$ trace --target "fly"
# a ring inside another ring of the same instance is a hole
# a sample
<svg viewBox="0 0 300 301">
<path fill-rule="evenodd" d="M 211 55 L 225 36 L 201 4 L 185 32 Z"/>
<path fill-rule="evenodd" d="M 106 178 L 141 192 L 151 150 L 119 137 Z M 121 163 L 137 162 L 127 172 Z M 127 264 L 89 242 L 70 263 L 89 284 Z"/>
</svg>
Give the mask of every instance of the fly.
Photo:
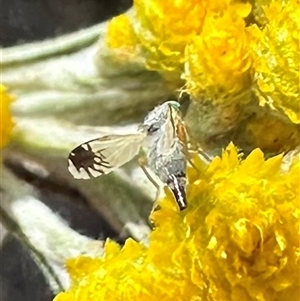
<svg viewBox="0 0 300 301">
<path fill-rule="evenodd" d="M 69 155 L 69 170 L 75 179 L 88 179 L 106 174 L 120 167 L 129 161 L 143 150 L 145 157 L 145 161 L 142 167 L 149 179 L 149 175 L 146 166 L 160 179 L 160 181 L 169 187 L 173 194 L 179 209 L 182 210 L 187 207 L 186 192 L 186 169 L 187 165 L 186 152 L 186 133 L 183 121 L 181 116 L 180 105 L 177 101 L 168 101 L 152 109 L 145 118 L 143 122 L 135 132 L 125 135 L 107 135 L 84 143 L 75 148 Z"/>
</svg>

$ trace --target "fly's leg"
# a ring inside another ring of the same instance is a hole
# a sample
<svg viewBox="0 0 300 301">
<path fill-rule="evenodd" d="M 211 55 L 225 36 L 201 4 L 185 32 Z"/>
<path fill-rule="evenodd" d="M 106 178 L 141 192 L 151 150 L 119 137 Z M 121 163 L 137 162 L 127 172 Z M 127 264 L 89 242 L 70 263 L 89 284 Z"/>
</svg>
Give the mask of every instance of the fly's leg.
<svg viewBox="0 0 300 301">
<path fill-rule="evenodd" d="M 153 212 L 159 209 L 159 205 L 158 202 L 161 191 L 161 187 L 157 181 L 152 177 L 150 172 L 148 171 L 147 164 L 147 160 L 145 156 L 141 155 L 138 160 L 140 166 L 148 179 L 156 188 L 156 195 L 155 199 L 150 216 L 151 216 Z"/>
<path fill-rule="evenodd" d="M 208 164 L 211 163 L 212 159 L 200 146 L 201 145 L 197 144 L 197 148 L 196 151 Z"/>
<path fill-rule="evenodd" d="M 152 184 L 158 189 L 160 188 L 159 184 L 155 181 L 148 170 L 147 165 L 147 161 L 145 157 L 143 156 L 144 157 L 139 157 L 138 161 L 140 166 L 147 177 Z"/>
<path fill-rule="evenodd" d="M 183 148 L 183 152 L 186 158 L 188 163 L 198 172 L 199 172 L 198 168 L 196 166 L 193 162 L 192 160 L 192 156 L 197 153 L 196 151 L 192 150 L 188 144 L 185 144 Z"/>
<path fill-rule="evenodd" d="M 179 123 L 178 121 L 177 129 L 177 133 L 178 137 L 181 142 L 183 147 L 182 150 L 186 158 L 188 163 L 199 173 L 199 170 L 193 162 L 192 159 L 192 155 L 196 154 L 197 152 L 198 154 L 197 149 L 193 149 L 193 145 L 190 142 L 189 136 L 187 132 L 187 130 L 185 124 L 183 120 L 182 119 Z"/>
<path fill-rule="evenodd" d="M 194 176 L 201 178 L 206 170 L 207 170 L 207 168 L 210 164 L 212 160 L 207 153 L 203 151 L 204 150 L 198 146 L 200 145 L 192 145 L 189 143 L 184 151 L 187 161 L 190 165 L 194 171 L 193 172 Z"/>
</svg>

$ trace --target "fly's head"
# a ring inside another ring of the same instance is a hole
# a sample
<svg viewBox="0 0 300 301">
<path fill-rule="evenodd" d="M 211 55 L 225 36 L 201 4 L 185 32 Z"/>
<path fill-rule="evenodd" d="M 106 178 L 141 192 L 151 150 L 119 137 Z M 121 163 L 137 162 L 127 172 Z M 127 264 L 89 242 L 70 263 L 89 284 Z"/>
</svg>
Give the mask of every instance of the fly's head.
<svg viewBox="0 0 300 301">
<path fill-rule="evenodd" d="M 180 116 L 180 104 L 176 101 L 168 101 L 156 107 L 150 112 L 148 114 L 145 118 L 142 127 L 147 131 L 148 135 L 152 136 L 156 136 L 158 134 L 163 131 L 167 123 L 172 122 L 177 119 L 177 116 Z"/>
</svg>

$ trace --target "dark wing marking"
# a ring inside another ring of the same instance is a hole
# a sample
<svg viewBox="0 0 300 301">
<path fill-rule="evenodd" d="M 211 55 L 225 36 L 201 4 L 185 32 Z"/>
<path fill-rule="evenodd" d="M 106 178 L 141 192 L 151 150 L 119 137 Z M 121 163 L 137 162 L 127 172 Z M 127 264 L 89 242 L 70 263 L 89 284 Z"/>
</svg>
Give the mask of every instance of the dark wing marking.
<svg viewBox="0 0 300 301">
<path fill-rule="evenodd" d="M 145 137 L 145 133 L 135 133 L 137 134 L 121 135 L 114 135 L 106 136 L 83 143 L 74 149 L 69 156 L 69 171 L 76 179 L 89 179 L 93 177 L 97 177 L 103 174 L 106 174 L 121 166 L 132 159 L 139 151 L 144 141 Z"/>
</svg>

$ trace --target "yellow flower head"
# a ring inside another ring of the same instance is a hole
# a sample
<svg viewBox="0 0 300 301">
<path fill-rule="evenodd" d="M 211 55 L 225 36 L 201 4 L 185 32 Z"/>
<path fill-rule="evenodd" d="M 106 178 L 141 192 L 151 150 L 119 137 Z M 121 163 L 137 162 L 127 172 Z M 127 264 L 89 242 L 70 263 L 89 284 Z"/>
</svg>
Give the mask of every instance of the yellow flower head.
<svg viewBox="0 0 300 301">
<path fill-rule="evenodd" d="M 300 75 L 299 71 L 300 67 L 300 24 L 299 20 L 300 12 L 300 8 L 299 1 L 295 0 L 285 2 L 283 1 L 271 1 L 271 3 L 262 7 L 264 15 L 267 20 L 266 26 L 261 30 L 255 26 L 250 27 L 248 30 L 252 37 L 252 52 L 254 63 L 254 79 L 257 83 L 255 89 L 261 105 L 268 105 L 272 108 L 284 112 L 293 123 L 300 123 Z"/>
<path fill-rule="evenodd" d="M 200 96 L 214 100 L 221 101 L 229 95 L 236 95 L 241 93 L 245 90 L 249 90 L 251 83 L 250 71 L 251 61 L 248 51 L 249 38 L 245 30 L 245 23 L 243 19 L 250 13 L 251 6 L 246 4 L 236 5 L 221 15 L 213 13 L 208 13 L 203 28 L 202 33 L 194 38 L 192 42 L 186 47 L 186 61 L 184 78 L 186 79 L 187 91 L 196 98 Z"/>
<path fill-rule="evenodd" d="M 136 0 L 135 5 L 138 20 L 140 24 L 135 27 L 139 40 L 143 47 L 148 65 L 151 69 L 158 70 L 175 71 L 180 75 L 182 68 L 184 56 L 184 50 L 185 46 L 193 36 L 200 33 L 205 14 L 204 1 L 194 0 L 164 1 L 154 0 L 150 1 Z"/>
<path fill-rule="evenodd" d="M 283 166 L 283 159 L 280 155 L 265 161 L 261 151 L 256 149 L 242 162 L 234 145 L 229 145 L 221 158 L 216 157 L 201 177 L 194 171 L 188 170 L 189 179 L 188 194 L 189 207 L 182 212 L 178 211 L 170 193 L 161 202 L 161 209 L 153 214 L 156 227 L 150 236 L 150 243 L 148 247 L 129 239 L 122 248 L 112 241 L 106 242 L 105 256 L 96 259 L 81 257 L 68 261 L 68 268 L 74 281 L 71 289 L 58 295 L 54 301 L 141 300 L 179 300 L 219 301 L 224 300 L 263 301 L 298 300 L 300 247 L 299 234 L 299 182 L 300 173 L 299 158 Z"/>
<path fill-rule="evenodd" d="M 1 99 L 0 110 L 1 114 L 0 129 L 1 139 L 0 144 L 0 148 L 3 148 L 8 142 L 12 128 L 13 128 L 13 123 L 10 112 L 10 102 L 11 104 L 13 98 L 8 94 L 7 95 L 6 88 L 2 85 L 0 83 L 0 89 Z"/>
<path fill-rule="evenodd" d="M 153 0 L 148 1 L 138 0 L 134 0 L 134 16 L 130 18 L 130 22 L 126 21 L 124 27 L 124 16 L 119 16 L 113 20 L 108 29 L 107 41 L 109 46 L 113 48 L 126 48 L 132 43 L 136 45 L 136 54 L 141 55 L 145 60 L 146 65 L 149 69 L 158 71 L 166 77 L 179 81 L 183 70 L 183 66 L 186 59 L 185 54 L 185 47 L 192 41 L 195 36 L 201 34 L 204 23 L 208 14 L 223 14 L 231 5 L 232 1 L 228 0 L 213 1 L 201 0 L 181 0 L 173 1 L 169 0 L 165 1 Z M 239 10 L 241 13 L 241 7 L 250 7 L 250 5 L 233 5 L 231 11 Z M 126 37 L 127 41 L 123 40 L 122 36 Z M 130 23 L 129 27 L 126 25 Z"/>
</svg>

